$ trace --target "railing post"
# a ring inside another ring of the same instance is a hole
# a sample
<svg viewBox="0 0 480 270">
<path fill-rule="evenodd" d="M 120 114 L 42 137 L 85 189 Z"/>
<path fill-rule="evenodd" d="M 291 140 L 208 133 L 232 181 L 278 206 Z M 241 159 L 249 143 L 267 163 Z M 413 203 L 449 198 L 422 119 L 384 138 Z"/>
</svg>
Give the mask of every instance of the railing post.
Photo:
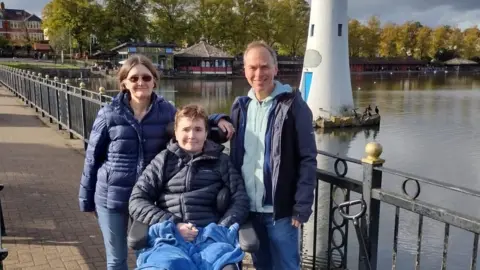
<svg viewBox="0 0 480 270">
<path fill-rule="evenodd" d="M 51 123 L 53 123 L 52 114 L 51 102 L 50 93 L 51 83 L 49 79 L 49 74 L 45 75 L 45 83 L 47 84 L 46 88 L 47 96 L 47 103 L 48 107 L 49 121 Z"/>
<path fill-rule="evenodd" d="M 38 84 L 38 89 L 40 96 L 40 102 L 41 114 L 42 117 L 45 117 L 45 111 L 44 104 L 43 99 L 44 101 L 43 94 L 43 85 L 41 83 L 43 81 L 42 75 L 43 74 L 39 73 L 37 74 L 39 83 Z"/>
<path fill-rule="evenodd" d="M 61 130 L 62 128 L 60 114 L 60 107 L 59 102 L 60 100 L 59 95 L 60 97 L 60 92 L 58 88 L 58 83 L 59 79 L 56 75 L 54 78 L 55 93 L 56 103 L 57 116 L 56 114 L 57 119 L 58 129 Z"/>
<path fill-rule="evenodd" d="M 99 87 L 98 92 L 99 90 L 100 98 L 100 104 L 101 102 L 100 109 L 103 105 L 103 101 L 104 103 L 105 101 L 104 95 L 106 94 L 105 88 L 103 87 Z"/>
<path fill-rule="evenodd" d="M 359 257 L 359 269 L 363 270 L 365 267 L 364 256 L 368 256 L 373 270 L 377 270 L 378 242 L 380 215 L 380 201 L 372 199 L 372 189 L 381 188 L 382 180 L 382 172 L 374 169 L 377 167 L 381 167 L 385 161 L 379 157 L 383 150 L 382 146 L 378 143 L 374 142 L 370 142 L 365 146 L 366 157 L 362 158 L 363 170 L 363 199 L 366 204 L 366 212 L 360 223 L 361 229 L 364 236 L 368 254 L 364 254 L 363 250 L 360 249 Z"/>
<path fill-rule="evenodd" d="M 31 72 L 29 71 L 27 71 L 25 76 L 24 79 L 24 87 L 25 85 L 24 94 L 23 92 L 24 98 L 28 101 L 27 105 L 28 103 L 32 109 L 34 105 L 33 106 L 34 101 L 31 97 L 33 91 L 30 82 L 30 76 Z"/>
<path fill-rule="evenodd" d="M 65 94 L 66 96 L 66 101 L 67 121 L 67 125 L 69 134 L 69 138 L 72 139 L 74 138 L 72 131 L 71 133 L 72 128 L 71 123 L 71 113 L 70 98 L 69 89 L 68 89 L 70 85 L 70 80 L 68 79 L 65 80 L 66 88 Z"/>
<path fill-rule="evenodd" d="M 81 82 L 80 85 L 81 103 L 81 107 L 82 127 L 82 133 L 84 144 L 84 149 L 86 152 L 88 144 L 87 143 L 87 125 L 86 120 L 85 95 L 85 90 L 86 86 L 84 82 Z"/>
</svg>

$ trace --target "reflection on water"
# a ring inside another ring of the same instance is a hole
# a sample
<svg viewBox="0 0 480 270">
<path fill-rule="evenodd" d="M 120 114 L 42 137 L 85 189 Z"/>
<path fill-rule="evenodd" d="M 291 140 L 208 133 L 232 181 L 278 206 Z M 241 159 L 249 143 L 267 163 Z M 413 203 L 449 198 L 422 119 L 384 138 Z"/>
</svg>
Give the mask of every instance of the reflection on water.
<svg viewBox="0 0 480 270">
<path fill-rule="evenodd" d="M 385 74 L 371 75 L 352 75 L 352 83 L 355 105 L 361 111 L 370 104 L 373 106 L 378 105 L 382 119 L 380 130 L 353 130 L 331 133 L 316 133 L 317 148 L 325 151 L 357 158 L 363 157 L 365 144 L 374 140 L 382 144 L 384 150 L 382 156 L 386 161 L 385 166 L 445 182 L 480 190 L 480 78 L 480 74 L 451 73 L 396 75 Z M 231 80 L 162 80 L 158 83 L 159 87 L 158 92 L 179 106 L 193 102 L 202 104 L 210 112 L 219 112 L 228 113 L 231 105 L 236 97 L 247 93 L 249 86 L 243 78 Z M 401 210 L 399 229 L 397 269 L 413 269 L 417 246 L 418 215 Z M 480 216 L 479 199 L 429 186 L 423 185 L 420 199 L 477 217 Z M 441 262 L 443 245 L 444 225 L 438 222 L 424 218 L 423 226 L 421 262 L 422 269 L 438 269 Z M 448 269 L 460 270 L 469 269 L 473 244 L 473 234 L 450 227 L 448 262 Z M 379 237 L 379 269 L 391 269 L 395 208 L 389 205 L 381 204 L 381 225 Z M 328 210 L 329 186 L 325 184 L 320 184 L 317 220 L 320 232 L 328 231 Z M 348 239 L 348 269 L 358 269 L 358 245 L 354 230 L 350 223 Z M 306 253 L 313 257 L 313 219 L 305 225 L 307 233 L 302 238 Z M 399 192 L 403 179 L 383 174 L 383 188 Z M 321 258 L 326 258 L 327 234 L 323 233 L 316 236 L 316 255 Z M 115 80 L 93 80 L 88 83 L 90 89 L 96 89 L 100 86 L 110 89 L 115 89 Z M 347 177 L 361 179 L 362 175 L 362 167 L 349 164 Z M 333 171 L 333 159 L 318 157 L 319 168 Z M 281 79 L 293 86 L 298 86 L 300 77 Z"/>
</svg>

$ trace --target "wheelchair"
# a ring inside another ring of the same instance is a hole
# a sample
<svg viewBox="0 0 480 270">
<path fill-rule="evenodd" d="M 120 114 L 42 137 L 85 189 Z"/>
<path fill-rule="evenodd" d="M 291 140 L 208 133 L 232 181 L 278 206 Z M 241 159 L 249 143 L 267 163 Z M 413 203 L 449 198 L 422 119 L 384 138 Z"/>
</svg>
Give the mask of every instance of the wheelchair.
<svg viewBox="0 0 480 270">
<path fill-rule="evenodd" d="M 148 242 L 148 233 L 149 225 L 133 220 L 128 234 L 127 241 L 129 248 L 135 250 L 139 250 L 147 246 Z M 260 244 L 254 228 L 250 222 L 245 223 L 240 225 L 238 236 L 240 248 L 247 253 L 252 253 L 258 250 Z M 217 208 L 220 213 L 225 213 L 230 203 L 230 192 L 228 187 L 223 187 L 218 194 L 216 200 L 216 204 Z M 210 128 L 208 135 L 208 139 L 216 142 L 222 144 L 227 141 L 226 135 L 220 128 L 214 127 L 216 128 Z M 242 264 L 241 262 L 237 264 L 230 264 L 223 267 L 223 270 L 237 270 L 242 269 Z M 170 124 L 167 128 L 167 132 L 174 137 L 173 124 Z"/>
</svg>

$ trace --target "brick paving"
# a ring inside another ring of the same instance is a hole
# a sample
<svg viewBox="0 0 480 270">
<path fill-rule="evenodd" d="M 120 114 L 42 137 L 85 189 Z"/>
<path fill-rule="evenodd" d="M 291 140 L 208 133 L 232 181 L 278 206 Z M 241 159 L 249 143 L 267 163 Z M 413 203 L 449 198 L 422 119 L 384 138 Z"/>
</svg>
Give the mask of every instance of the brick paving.
<svg viewBox="0 0 480 270">
<path fill-rule="evenodd" d="M 104 250 L 101 234 L 95 217 L 91 214 L 80 212 L 78 206 L 78 187 L 84 159 L 82 144 L 79 140 L 70 140 L 67 135 L 57 130 L 39 117 L 35 110 L 25 105 L 4 87 L 0 85 L 0 183 L 6 186 L 0 193 L 7 235 L 2 238 L 3 247 L 8 249 L 9 255 L 4 262 L 4 270 L 25 269 L 31 270 L 54 269 L 106 269 Z M 130 269 L 134 269 L 134 257 L 131 251 L 129 259 Z"/>
<path fill-rule="evenodd" d="M 10 252 L 4 263 L 4 269 L 70 269 L 106 269 L 103 243 L 96 219 L 92 214 L 79 212 L 78 201 L 78 188 L 84 157 L 81 151 L 81 143 L 77 140 L 68 140 L 66 136 L 40 120 L 34 110 L 22 104 L 20 100 L 4 88 L 0 86 L 0 183 L 6 186 L 0 193 L 7 233 L 2 239 L 3 245 Z M 134 258 L 131 253 L 130 264 L 133 270 Z"/>
</svg>

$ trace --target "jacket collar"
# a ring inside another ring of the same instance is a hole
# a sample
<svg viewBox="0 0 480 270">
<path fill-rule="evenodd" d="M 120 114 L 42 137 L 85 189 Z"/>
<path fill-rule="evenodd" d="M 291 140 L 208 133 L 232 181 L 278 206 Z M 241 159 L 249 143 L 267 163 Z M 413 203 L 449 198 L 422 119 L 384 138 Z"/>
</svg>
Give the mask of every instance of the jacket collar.
<svg viewBox="0 0 480 270">
<path fill-rule="evenodd" d="M 204 147 L 202 152 L 198 154 L 193 156 L 181 148 L 176 140 L 172 139 L 167 146 L 168 150 L 173 153 L 181 159 L 187 161 L 194 160 L 192 161 L 207 159 L 218 159 L 221 154 L 225 148 L 224 146 L 216 143 L 210 140 L 206 140 Z"/>
<path fill-rule="evenodd" d="M 121 111 L 127 109 L 131 111 L 130 100 L 131 99 L 130 92 L 127 90 L 123 90 L 117 94 L 112 100 L 111 105 L 114 109 Z M 159 103 L 163 102 L 165 100 L 160 96 L 159 96 L 154 92 L 152 92 L 151 98 L 150 105 L 149 109 L 156 104 Z"/>
</svg>

